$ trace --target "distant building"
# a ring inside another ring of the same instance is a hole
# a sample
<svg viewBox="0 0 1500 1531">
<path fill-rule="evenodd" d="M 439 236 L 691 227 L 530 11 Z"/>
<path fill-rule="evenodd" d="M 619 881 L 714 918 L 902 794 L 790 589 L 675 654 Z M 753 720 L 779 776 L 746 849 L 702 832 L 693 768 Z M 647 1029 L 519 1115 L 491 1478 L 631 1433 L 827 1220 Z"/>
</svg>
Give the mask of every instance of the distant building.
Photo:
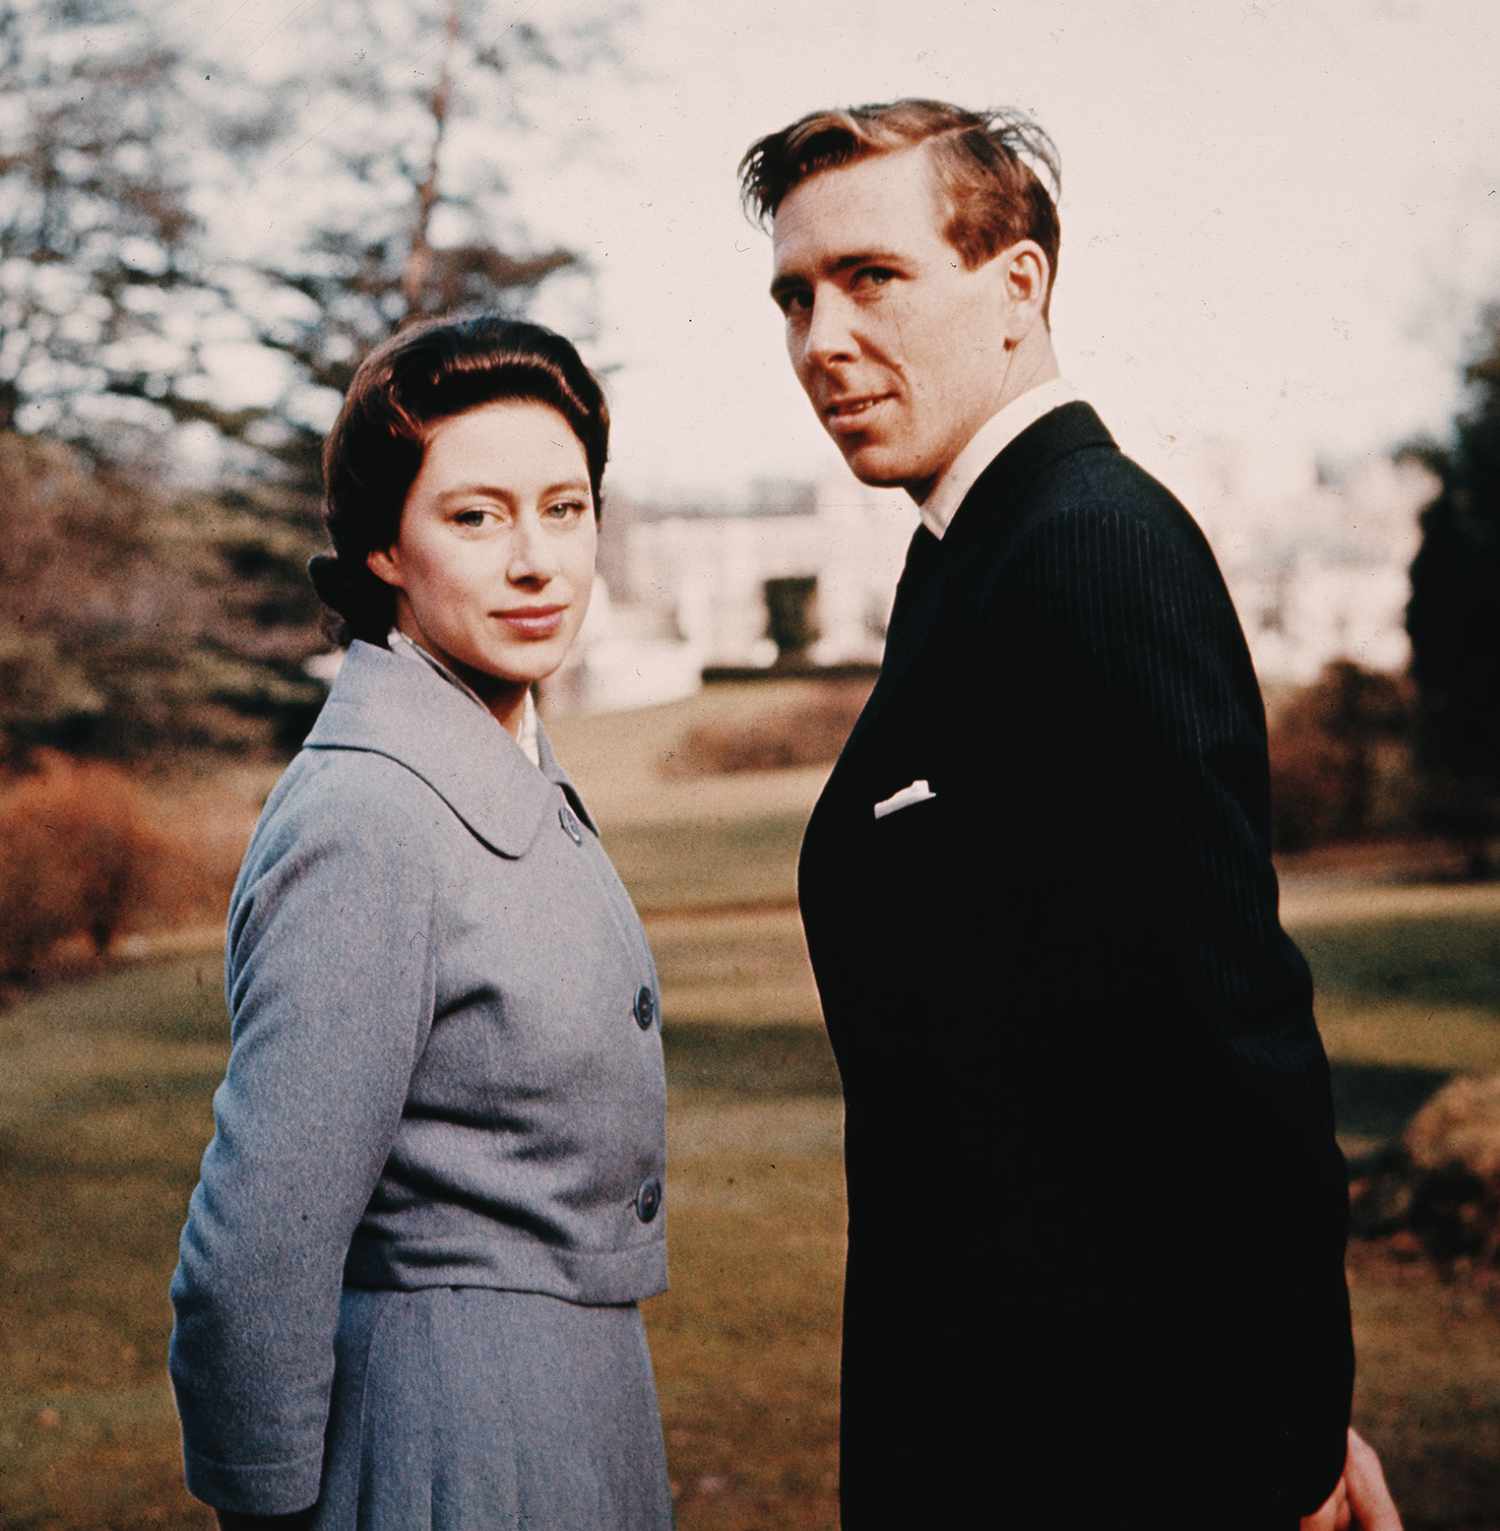
<svg viewBox="0 0 1500 1531">
<path fill-rule="evenodd" d="M 821 482 L 761 480 L 740 500 L 609 504 L 599 565 L 607 590 L 597 594 L 572 672 L 553 685 L 554 704 L 592 708 L 642 705 L 690 692 L 706 666 L 772 666 L 778 654 L 768 632 L 767 583 L 811 584 L 810 618 L 818 636 L 806 654 L 815 664 L 879 660 L 895 586 L 918 517 L 908 497 L 897 491 L 874 491 L 836 472 Z M 1221 563 L 1261 676 L 1270 683 L 1299 684 L 1313 679 L 1328 661 L 1344 657 L 1376 670 L 1400 671 L 1409 659 L 1404 624 L 1409 566 L 1418 544 L 1418 512 L 1433 494 L 1433 479 L 1420 467 L 1371 456 L 1340 471 L 1275 469 L 1231 446 L 1211 444 L 1177 459 L 1167 477 L 1204 527 Z"/>
<path fill-rule="evenodd" d="M 768 580 L 814 579 L 813 618 L 819 635 L 808 656 L 819 663 L 879 658 L 894 587 L 916 519 L 905 496 L 835 479 L 816 484 L 797 481 L 761 481 L 753 485 L 746 505 L 668 505 L 635 512 L 622 557 L 624 587 L 633 603 L 667 614 L 682 640 L 700 653 L 704 665 L 771 665 L 777 652 L 768 634 L 766 587 Z"/>
<path fill-rule="evenodd" d="M 1366 667 L 1389 672 L 1403 670 L 1410 658 L 1403 615 L 1409 594 L 1409 568 L 1419 542 L 1419 513 L 1435 492 L 1435 482 L 1425 468 L 1372 455 L 1340 470 L 1307 468 L 1298 478 L 1267 481 L 1239 454 L 1224 448 L 1206 452 L 1173 483 L 1200 520 L 1218 556 L 1263 680 L 1303 684 L 1334 659 L 1350 659 Z"/>
<path fill-rule="evenodd" d="M 652 608 L 616 602 L 602 574 L 596 578 L 587 615 L 576 644 L 558 674 L 544 683 L 543 692 L 549 712 L 589 712 L 623 710 L 655 705 L 692 694 L 701 685 L 702 659 L 696 648 L 684 642 L 664 613 Z"/>
</svg>

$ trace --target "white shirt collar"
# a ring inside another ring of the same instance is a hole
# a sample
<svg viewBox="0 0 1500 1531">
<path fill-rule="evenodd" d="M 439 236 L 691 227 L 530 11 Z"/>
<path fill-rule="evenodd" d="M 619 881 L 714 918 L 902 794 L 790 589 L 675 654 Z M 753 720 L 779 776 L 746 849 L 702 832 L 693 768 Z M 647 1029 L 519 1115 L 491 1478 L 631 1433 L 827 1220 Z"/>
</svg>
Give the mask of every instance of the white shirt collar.
<svg viewBox="0 0 1500 1531">
<path fill-rule="evenodd" d="M 952 462 L 920 508 L 921 519 L 935 537 L 941 539 L 970 489 L 997 455 L 1022 432 L 1045 415 L 1079 397 L 1075 389 L 1063 378 L 1056 378 L 1032 388 L 1010 401 L 984 423 Z"/>
<path fill-rule="evenodd" d="M 393 626 L 387 634 L 387 645 L 390 651 L 425 663 L 487 713 L 489 710 L 482 699 L 463 679 L 414 640 Z M 517 742 L 532 764 L 540 767 L 537 714 L 532 691 L 529 687 L 524 696 L 523 710 Z"/>
</svg>

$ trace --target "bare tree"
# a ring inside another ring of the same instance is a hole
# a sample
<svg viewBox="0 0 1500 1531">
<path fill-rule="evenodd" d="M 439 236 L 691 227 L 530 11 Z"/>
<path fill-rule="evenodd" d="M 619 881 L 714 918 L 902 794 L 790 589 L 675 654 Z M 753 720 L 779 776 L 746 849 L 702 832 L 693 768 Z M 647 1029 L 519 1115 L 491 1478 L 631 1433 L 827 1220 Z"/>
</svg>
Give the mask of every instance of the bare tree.
<svg viewBox="0 0 1500 1531">
<path fill-rule="evenodd" d="M 527 103 L 561 85 L 580 90 L 590 71 L 611 65 L 618 30 L 631 14 L 626 6 L 540 27 L 510 18 L 507 7 L 488 0 L 331 0 L 306 17 L 301 50 L 318 59 L 317 68 L 279 83 L 293 126 L 260 167 L 261 195 L 273 195 L 303 221 L 299 239 L 259 251 L 238 264 L 238 306 L 258 344 L 280 360 L 282 387 L 261 411 L 220 422 L 229 434 L 252 443 L 281 468 L 287 488 L 310 492 L 316 484 L 316 448 L 332 407 L 364 351 L 414 318 L 475 306 L 523 313 L 542 284 L 559 272 L 584 272 L 574 251 L 528 239 L 517 184 L 545 179 L 546 156 L 561 149 L 540 132 L 519 148 L 531 120 Z"/>
</svg>

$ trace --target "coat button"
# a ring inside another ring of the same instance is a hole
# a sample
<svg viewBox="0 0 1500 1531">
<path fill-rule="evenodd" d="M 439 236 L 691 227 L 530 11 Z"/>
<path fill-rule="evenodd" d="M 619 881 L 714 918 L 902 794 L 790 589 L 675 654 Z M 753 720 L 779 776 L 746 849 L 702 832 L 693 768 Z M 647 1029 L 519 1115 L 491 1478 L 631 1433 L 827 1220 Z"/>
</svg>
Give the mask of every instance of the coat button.
<svg viewBox="0 0 1500 1531">
<path fill-rule="evenodd" d="M 641 1030 L 649 1030 L 656 1016 L 656 1004 L 654 994 L 650 987 L 642 985 L 638 991 L 632 1008 L 635 1018 Z"/>
<path fill-rule="evenodd" d="M 559 821 L 563 829 L 577 846 L 582 844 L 582 831 L 578 819 L 569 806 L 565 804 L 559 809 Z"/>
<path fill-rule="evenodd" d="M 656 1176 L 650 1176 L 641 1183 L 635 1199 L 635 1204 L 638 1217 L 644 1223 L 650 1223 L 656 1216 L 660 1208 L 662 1197 L 662 1189 L 660 1181 Z"/>
</svg>

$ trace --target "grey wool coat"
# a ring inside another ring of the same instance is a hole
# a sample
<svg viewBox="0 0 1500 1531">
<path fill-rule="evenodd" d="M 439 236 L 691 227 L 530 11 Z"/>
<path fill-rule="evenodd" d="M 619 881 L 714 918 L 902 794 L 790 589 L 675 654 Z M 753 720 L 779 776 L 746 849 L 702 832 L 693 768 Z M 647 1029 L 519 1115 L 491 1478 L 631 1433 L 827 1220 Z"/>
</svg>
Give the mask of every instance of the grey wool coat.
<svg viewBox="0 0 1500 1531">
<path fill-rule="evenodd" d="M 190 1489 L 219 1508 L 278 1515 L 318 1504 L 317 1526 L 669 1525 L 670 1512 L 655 1395 L 636 1302 L 665 1289 L 664 1088 L 656 973 L 640 924 L 580 798 L 541 737 L 541 771 L 473 700 L 421 661 L 355 642 L 315 728 L 266 803 L 231 898 L 226 968 L 233 1045 L 171 1289 L 176 1318 L 170 1349 Z"/>
</svg>

